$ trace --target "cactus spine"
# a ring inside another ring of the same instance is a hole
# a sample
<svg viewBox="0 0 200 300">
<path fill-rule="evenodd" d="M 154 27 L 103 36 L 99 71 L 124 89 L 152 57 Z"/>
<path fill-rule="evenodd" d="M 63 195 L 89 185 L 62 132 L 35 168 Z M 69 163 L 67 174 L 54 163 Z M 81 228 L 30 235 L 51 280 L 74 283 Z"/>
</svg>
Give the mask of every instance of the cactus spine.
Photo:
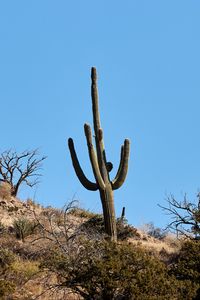
<svg viewBox="0 0 200 300">
<path fill-rule="evenodd" d="M 124 144 L 121 148 L 121 157 L 119 167 L 116 176 L 113 180 L 110 180 L 109 172 L 112 170 L 112 162 L 107 162 L 106 157 L 103 139 L 103 131 L 101 127 L 100 120 L 98 105 L 97 75 L 95 67 L 91 68 L 91 81 L 92 79 L 91 88 L 92 105 L 93 117 L 93 122 L 95 137 L 96 151 L 93 145 L 92 137 L 92 133 L 90 125 L 86 124 L 84 126 L 85 135 L 86 137 L 89 155 L 95 179 L 95 183 L 88 180 L 83 171 L 79 163 L 74 146 L 72 138 L 69 138 L 68 143 L 69 148 L 73 165 L 77 176 L 84 187 L 89 190 L 94 191 L 99 190 L 103 211 L 105 229 L 106 233 L 110 236 L 111 240 L 116 241 L 117 239 L 116 225 L 114 203 L 114 199 L 113 190 L 120 188 L 125 180 L 127 174 L 128 168 L 128 163 L 130 147 L 130 143 L 128 139 L 125 139 Z"/>
</svg>

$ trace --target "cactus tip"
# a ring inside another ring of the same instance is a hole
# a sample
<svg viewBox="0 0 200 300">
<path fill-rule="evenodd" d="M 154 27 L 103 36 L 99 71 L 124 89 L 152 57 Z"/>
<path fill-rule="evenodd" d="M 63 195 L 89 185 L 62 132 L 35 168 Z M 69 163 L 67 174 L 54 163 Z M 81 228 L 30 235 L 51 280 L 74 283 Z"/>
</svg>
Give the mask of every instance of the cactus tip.
<svg viewBox="0 0 200 300">
<path fill-rule="evenodd" d="M 125 144 L 129 144 L 128 145 L 130 144 L 130 140 L 129 139 L 125 139 L 124 143 L 125 141 Z"/>
<path fill-rule="evenodd" d="M 84 124 L 84 129 L 87 129 L 91 126 L 87 123 Z"/>
<path fill-rule="evenodd" d="M 74 143 L 72 138 L 68 138 L 68 146 L 69 148 L 73 148 L 74 147 Z"/>
<path fill-rule="evenodd" d="M 91 75 L 92 81 L 96 81 L 97 77 L 97 74 L 96 69 L 97 68 L 93 67 L 91 69 Z"/>
</svg>

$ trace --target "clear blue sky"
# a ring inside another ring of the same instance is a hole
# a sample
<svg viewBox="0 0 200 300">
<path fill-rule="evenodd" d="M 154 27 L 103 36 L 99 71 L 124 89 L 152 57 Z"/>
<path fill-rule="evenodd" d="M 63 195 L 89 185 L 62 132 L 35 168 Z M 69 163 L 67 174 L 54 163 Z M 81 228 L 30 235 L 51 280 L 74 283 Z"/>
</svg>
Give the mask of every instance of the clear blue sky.
<svg viewBox="0 0 200 300">
<path fill-rule="evenodd" d="M 84 122 L 92 122 L 90 90 L 90 67 L 96 65 L 99 75 L 99 86 L 101 117 L 107 155 L 114 165 L 113 177 L 118 167 L 120 147 L 126 137 L 131 139 L 131 153 L 128 177 L 122 188 L 115 192 L 116 215 L 120 215 L 121 209 L 125 205 L 128 221 L 136 226 L 152 221 L 158 226 L 164 226 L 169 219 L 156 204 L 165 205 L 166 194 L 172 193 L 180 200 L 185 192 L 194 200 L 200 184 L 200 125 L 200 2 L 179 0 L 114 1 L 64 0 L 54 1 L 48 0 L 20 1 L 0 1 L 0 93 L 1 105 L 0 110 L 1 118 L 0 151 L 11 148 L 21 151 L 39 147 L 41 154 L 49 156 L 43 166 L 43 178 L 36 190 L 23 187 L 20 193 L 22 199 L 35 196 L 37 201 L 43 204 L 61 207 L 75 195 L 83 206 L 94 211 L 100 211 L 101 207 L 98 192 L 91 192 L 84 189 L 79 182 L 73 170 L 67 146 L 67 137 L 73 137 L 80 161 L 89 178 L 93 178 L 89 161 L 83 127 Z"/>
</svg>

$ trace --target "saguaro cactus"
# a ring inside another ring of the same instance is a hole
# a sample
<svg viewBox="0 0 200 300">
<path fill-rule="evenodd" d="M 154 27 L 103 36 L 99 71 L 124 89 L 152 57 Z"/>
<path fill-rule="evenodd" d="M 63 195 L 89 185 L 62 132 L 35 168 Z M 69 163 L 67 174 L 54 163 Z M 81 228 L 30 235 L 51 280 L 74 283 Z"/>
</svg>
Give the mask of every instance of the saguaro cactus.
<svg viewBox="0 0 200 300">
<path fill-rule="evenodd" d="M 100 120 L 98 105 L 97 77 L 96 69 L 93 67 L 91 70 L 91 78 L 92 82 L 91 87 L 92 107 L 93 115 L 93 121 L 95 137 L 96 149 L 94 148 L 93 143 L 92 133 L 90 125 L 86 124 L 84 126 L 90 160 L 95 178 L 95 183 L 88 180 L 83 171 L 79 163 L 74 146 L 72 138 L 69 138 L 68 143 L 73 165 L 77 176 L 84 187 L 89 190 L 94 191 L 99 190 L 103 211 L 105 230 L 112 240 L 116 241 L 117 238 L 116 225 L 114 203 L 114 199 L 113 190 L 119 189 L 125 180 L 127 174 L 128 168 L 128 164 L 130 144 L 129 140 L 125 138 L 124 144 L 121 148 L 121 157 L 119 167 L 116 176 L 113 180 L 110 180 L 109 172 L 111 171 L 113 166 L 111 162 L 107 162 L 106 157 L 103 139 L 103 131 L 101 127 Z"/>
</svg>

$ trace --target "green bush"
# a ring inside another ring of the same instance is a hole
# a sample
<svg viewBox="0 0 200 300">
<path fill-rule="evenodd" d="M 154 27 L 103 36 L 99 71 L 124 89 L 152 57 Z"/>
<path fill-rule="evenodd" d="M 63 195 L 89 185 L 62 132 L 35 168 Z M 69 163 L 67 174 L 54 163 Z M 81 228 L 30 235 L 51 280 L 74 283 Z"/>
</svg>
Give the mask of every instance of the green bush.
<svg viewBox="0 0 200 300">
<path fill-rule="evenodd" d="M 193 299 L 194 293 L 190 281 L 183 285 L 183 282 L 176 280 L 175 276 L 169 274 L 167 266 L 156 258 L 149 255 L 142 249 L 126 243 L 117 244 L 104 241 L 84 241 L 76 254 L 69 251 L 66 254 L 59 249 L 49 253 L 41 267 L 54 273 L 59 276 L 60 283 L 60 287 L 65 288 L 70 288 L 76 293 L 80 295 L 85 299 L 125 299 L 149 300 L 188 299 Z"/>
<path fill-rule="evenodd" d="M 29 220 L 25 218 L 20 218 L 16 220 L 15 220 L 13 224 L 14 230 L 16 237 L 17 238 L 22 240 L 23 242 L 25 238 L 26 237 L 30 235 L 33 234 L 36 227 L 36 224 L 32 221 Z"/>
<path fill-rule="evenodd" d="M 0 279 L 0 299 L 5 299 L 5 298 L 3 297 L 8 296 L 12 293 L 13 293 L 15 289 L 15 285 L 11 282 L 7 280 L 3 279 Z M 9 298 L 6 298 L 6 300 L 7 299 Z"/>
<path fill-rule="evenodd" d="M 31 279 L 38 273 L 39 269 L 38 267 L 39 263 L 37 262 L 26 259 L 27 260 L 20 259 L 16 259 L 15 262 L 13 262 L 11 270 L 13 279 L 18 286 L 21 285 Z"/>
<path fill-rule="evenodd" d="M 12 252 L 6 249 L 3 249 L 1 246 L 0 249 L 0 299 L 4 299 L 3 297 L 7 295 L 9 295 L 14 291 L 15 287 L 14 283 L 8 279 L 7 278 L 8 274 L 12 264 L 15 260 L 15 258 Z"/>
<path fill-rule="evenodd" d="M 37 262 L 26 259 L 26 260 L 22 259 L 17 255 L 15 255 L 12 251 L 2 247 L 0 249 L 0 299 L 6 299 L 4 300 L 13 299 L 25 299 L 25 298 L 13 298 L 13 297 L 12 293 L 21 291 L 21 290 L 25 283 L 26 283 L 35 276 L 38 272 L 39 271 L 38 266 L 39 263 Z M 26 299 L 30 299 L 31 298 L 27 298 Z"/>
<path fill-rule="evenodd" d="M 117 229 L 117 236 L 118 240 L 127 240 L 129 238 L 139 238 L 140 236 L 140 235 L 137 230 L 137 229 L 132 226 L 128 224 L 126 219 L 121 220 L 121 218 L 119 218 L 116 223 Z"/>
<path fill-rule="evenodd" d="M 192 240 L 188 240 L 183 243 L 183 244 L 171 267 L 171 274 L 173 274 L 177 279 L 182 281 L 185 282 L 192 282 L 194 286 L 194 290 L 196 290 L 198 295 L 196 299 L 200 299 L 200 241 Z"/>
<path fill-rule="evenodd" d="M 14 257 L 13 253 L 7 249 L 2 249 L 4 248 L 0 247 L 0 272 L 3 273 L 14 261 L 15 260 Z"/>
</svg>

